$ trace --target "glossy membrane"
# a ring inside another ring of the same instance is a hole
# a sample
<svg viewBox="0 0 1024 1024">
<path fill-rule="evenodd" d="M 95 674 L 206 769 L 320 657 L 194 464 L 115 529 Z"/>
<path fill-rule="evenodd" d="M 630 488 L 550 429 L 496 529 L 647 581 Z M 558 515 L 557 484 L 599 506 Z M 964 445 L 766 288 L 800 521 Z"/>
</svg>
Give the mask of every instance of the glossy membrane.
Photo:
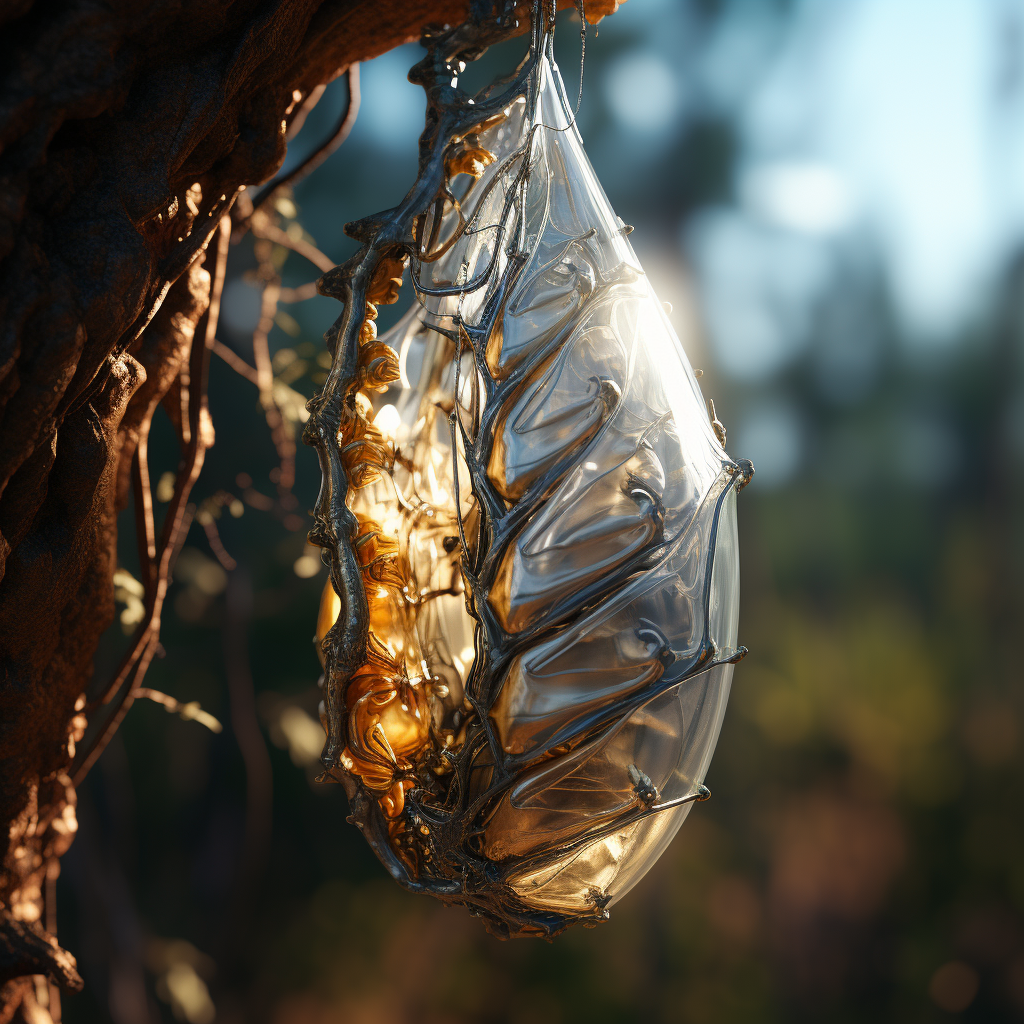
<svg viewBox="0 0 1024 1024">
<path fill-rule="evenodd" d="M 476 800 L 471 855 L 495 862 L 507 887 L 528 907 L 572 915 L 613 904 L 648 870 L 681 826 L 705 777 L 724 714 L 734 666 L 722 662 L 736 648 L 739 588 L 735 506 L 736 469 L 715 436 L 689 362 L 586 158 L 554 65 L 542 59 L 530 94 L 469 142 L 494 158 L 476 181 L 459 174 L 451 184 L 462 210 L 450 206 L 436 226 L 429 215 L 422 232 L 436 239 L 434 253 L 413 269 L 419 300 L 386 340 L 399 352 L 403 389 L 393 408 L 376 413 L 384 437 L 398 449 L 394 469 L 350 493 L 350 506 L 396 545 L 404 585 L 380 590 L 375 630 L 404 673 L 408 690 L 429 709 L 430 738 L 406 746 L 405 765 L 436 755 L 465 758 L 462 801 Z M 419 797 L 450 808 L 455 804 L 443 763 L 435 772 L 441 795 Z M 402 775 L 397 753 L 393 771 L 376 782 L 378 794 Z M 428 858 L 416 870 L 441 870 Z M 376 719 L 387 740 L 388 721 Z"/>
</svg>

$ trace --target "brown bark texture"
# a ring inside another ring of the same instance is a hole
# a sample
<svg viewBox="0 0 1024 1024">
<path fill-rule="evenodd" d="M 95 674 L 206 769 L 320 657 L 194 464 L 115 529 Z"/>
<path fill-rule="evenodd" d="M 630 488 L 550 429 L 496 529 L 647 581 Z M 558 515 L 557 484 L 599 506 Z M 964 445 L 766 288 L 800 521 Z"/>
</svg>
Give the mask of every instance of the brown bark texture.
<svg viewBox="0 0 1024 1024">
<path fill-rule="evenodd" d="M 114 617 L 117 517 L 128 501 L 153 412 L 162 401 L 188 447 L 181 397 L 209 304 L 214 232 L 241 188 L 270 179 L 285 158 L 286 128 L 345 67 L 417 38 L 425 24 L 463 21 L 471 0 L 120 0 L 100 5 L 88 0 L 8 0 L 0 5 L 0 675 L 0 819 L 7 838 L 0 846 L 0 987 L 0 1021 L 45 1018 L 31 974 L 63 987 L 81 986 L 72 957 L 45 930 L 55 919 L 46 899 L 76 828 L 71 765 L 93 707 L 87 694 L 96 644 Z M 589 0 L 588 18 L 613 12 L 618 0 Z M 200 458 L 213 433 L 204 421 Z"/>
</svg>

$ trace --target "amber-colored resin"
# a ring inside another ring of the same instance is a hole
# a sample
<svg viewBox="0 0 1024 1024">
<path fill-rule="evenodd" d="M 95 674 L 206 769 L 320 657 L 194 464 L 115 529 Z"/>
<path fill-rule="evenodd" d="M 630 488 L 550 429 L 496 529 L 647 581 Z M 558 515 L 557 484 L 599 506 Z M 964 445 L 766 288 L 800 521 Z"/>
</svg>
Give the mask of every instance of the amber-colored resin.
<svg viewBox="0 0 1024 1024">
<path fill-rule="evenodd" d="M 352 674 L 345 691 L 348 743 L 341 758 L 344 769 L 359 777 L 369 789 L 382 792 L 381 805 L 388 817 L 397 817 L 404 805 L 404 786 L 395 780 L 398 772 L 412 768 L 415 757 L 429 743 L 429 709 L 424 681 L 411 682 L 407 674 L 403 650 L 408 624 L 409 576 L 397 536 L 385 533 L 382 524 L 364 515 L 359 515 L 355 543 L 369 614 L 370 630 L 366 661 Z M 343 464 L 352 486 L 358 489 L 379 481 L 392 471 L 395 457 L 394 443 L 375 425 L 372 404 L 365 391 L 385 391 L 399 376 L 397 356 L 391 347 L 376 340 L 376 306 L 368 301 L 361 333 L 359 390 L 337 433 Z M 318 647 L 340 615 L 341 603 L 329 579 L 323 592 L 317 626 Z"/>
</svg>

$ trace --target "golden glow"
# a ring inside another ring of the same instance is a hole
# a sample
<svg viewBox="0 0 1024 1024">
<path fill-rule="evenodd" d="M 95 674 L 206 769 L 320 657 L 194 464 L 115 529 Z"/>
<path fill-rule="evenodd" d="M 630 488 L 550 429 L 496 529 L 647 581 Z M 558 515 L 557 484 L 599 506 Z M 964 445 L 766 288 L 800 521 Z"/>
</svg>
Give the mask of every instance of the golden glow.
<svg viewBox="0 0 1024 1024">
<path fill-rule="evenodd" d="M 381 807 L 392 820 L 401 813 L 409 780 L 396 779 L 396 774 L 413 769 L 415 756 L 429 743 L 431 717 L 423 678 L 409 679 L 407 656 L 416 657 L 416 647 L 410 629 L 410 593 L 408 565 L 395 532 L 401 517 L 387 516 L 387 532 L 379 520 L 388 514 L 388 504 L 374 500 L 373 488 L 391 476 L 396 454 L 393 439 L 398 413 L 394 407 L 377 422 L 368 392 L 385 391 L 399 377 L 398 356 L 390 346 L 377 340 L 375 303 L 368 300 L 361 332 L 358 387 L 351 406 L 347 406 L 338 434 L 341 461 L 351 484 L 351 500 L 359 522 L 354 539 L 369 615 L 367 659 L 349 678 L 343 700 L 347 715 L 347 741 L 341 764 L 373 790 L 382 792 Z M 322 641 L 341 613 L 341 600 L 329 579 L 323 592 L 317 626 L 317 647 L 323 661 Z M 388 302 L 392 284 L 400 283 L 402 262 L 385 260 L 370 289 L 378 301 Z"/>
<path fill-rule="evenodd" d="M 330 578 L 328 576 L 321 598 L 316 629 L 317 652 L 323 667 L 325 662 L 322 643 L 327 633 L 337 620 L 341 609 L 340 599 L 335 591 Z"/>
</svg>

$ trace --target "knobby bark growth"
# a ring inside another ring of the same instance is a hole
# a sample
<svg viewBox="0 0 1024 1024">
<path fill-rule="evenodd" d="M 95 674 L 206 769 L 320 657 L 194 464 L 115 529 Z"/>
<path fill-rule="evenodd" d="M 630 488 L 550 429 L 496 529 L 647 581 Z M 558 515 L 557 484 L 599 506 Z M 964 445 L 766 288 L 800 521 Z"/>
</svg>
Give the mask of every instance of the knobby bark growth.
<svg viewBox="0 0 1024 1024">
<path fill-rule="evenodd" d="M 73 957 L 56 943 L 53 895 L 60 859 L 76 831 L 74 785 L 129 705 L 158 643 L 161 600 L 182 534 L 189 489 L 215 436 L 205 404 L 205 369 L 215 341 L 217 292 L 231 225 L 227 218 L 240 189 L 269 180 L 283 160 L 288 138 L 331 80 L 350 66 L 418 37 L 425 24 L 460 23 L 477 0 L 122 0 L 99 7 L 88 0 L 13 0 L 0 9 L 0 702 L 0 820 L 7 835 L 0 856 L 0 1021 L 59 1018 L 57 988 L 81 986 Z M 89 686 L 96 643 L 114 617 L 117 517 L 133 493 L 148 612 L 117 679 Z M 158 535 L 150 503 L 146 448 L 150 420 L 161 403 L 178 432 L 183 458 L 174 501 Z M 589 0 L 586 11 L 592 21 L 614 10 L 618 0 Z M 111 719 L 104 697 L 120 710 Z"/>
</svg>

